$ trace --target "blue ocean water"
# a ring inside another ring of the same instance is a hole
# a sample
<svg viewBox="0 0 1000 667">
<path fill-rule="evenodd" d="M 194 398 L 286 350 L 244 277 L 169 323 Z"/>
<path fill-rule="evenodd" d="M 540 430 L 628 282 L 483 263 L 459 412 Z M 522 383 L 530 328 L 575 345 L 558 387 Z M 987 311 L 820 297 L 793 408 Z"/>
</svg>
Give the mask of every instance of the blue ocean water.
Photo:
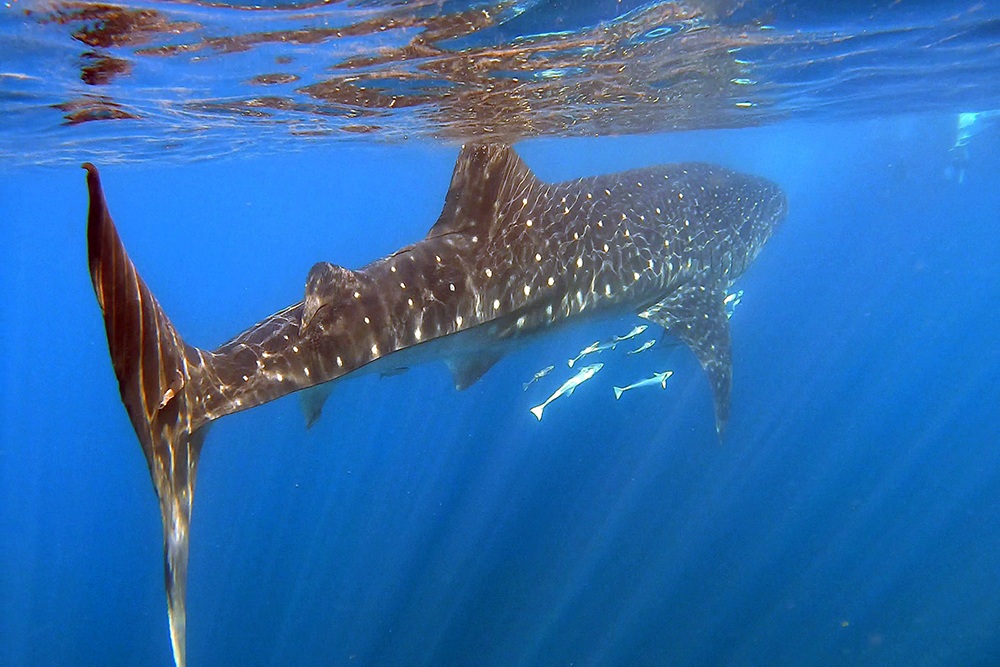
<svg viewBox="0 0 1000 667">
<path fill-rule="evenodd" d="M 307 432 L 294 395 L 224 419 L 212 427 L 201 457 L 192 525 L 187 638 L 188 665 L 750 665 L 1000 665 L 1000 314 L 1000 198 L 1000 119 L 983 114 L 963 139 L 959 115 L 998 98 L 986 64 L 942 70 L 936 83 L 892 69 L 899 87 L 887 98 L 858 96 L 858 87 L 815 84 L 845 56 L 833 38 L 814 62 L 797 61 L 780 44 L 767 62 L 784 105 L 757 124 L 703 121 L 701 130 L 661 134 L 649 118 L 597 138 L 542 131 L 515 147 L 541 178 L 554 181 L 668 162 L 703 160 L 768 177 L 787 192 L 790 215 L 737 286 L 746 292 L 732 320 L 735 370 L 731 420 L 723 444 L 716 439 L 709 385 L 690 351 L 661 345 L 635 359 L 605 352 L 602 372 L 536 420 L 528 413 L 566 378 L 565 360 L 592 341 L 628 331 L 637 321 L 565 328 L 504 359 L 471 388 L 457 393 L 444 365 L 419 366 L 393 377 L 368 376 L 338 384 L 319 422 Z M 14 114 L 17 124 L 0 129 L 0 211 L 4 233 L 0 289 L 0 665 L 170 665 L 160 516 L 146 463 L 121 403 L 87 269 L 84 158 L 99 163 L 111 212 L 132 258 L 185 340 L 209 349 L 301 297 L 306 273 L 319 260 L 355 268 L 423 237 L 439 213 L 459 145 L 429 132 L 265 150 L 272 127 L 239 125 L 260 142 L 219 146 L 226 124 L 187 134 L 117 121 L 41 130 Z M 17 115 L 39 106 L 4 64 L 0 103 Z M 826 14 L 785 5 L 774 22 L 781 28 L 830 26 Z M 667 389 L 638 389 L 615 401 L 611 386 L 671 368 Z M 995 52 L 995 19 L 963 34 L 960 47 Z M 910 3 L 901 34 L 948 13 L 931 3 Z M 800 101 L 798 71 L 830 96 Z M 577 29 L 569 14 L 551 2 L 556 28 Z M 558 369 L 525 392 L 521 384 L 549 363 Z M 600 21 L 612 3 L 596 3 L 579 25 Z M 852 55 L 878 53 L 878 40 L 858 29 L 865 44 Z M 685 35 L 682 22 L 659 31 Z"/>
<path fill-rule="evenodd" d="M 549 181 L 662 161 L 709 160 L 768 176 L 786 188 L 791 206 L 787 221 L 740 284 L 746 295 L 733 319 L 735 382 L 732 419 L 724 445 L 715 441 L 708 384 L 690 353 L 678 348 L 661 357 L 676 371 L 666 390 L 634 391 L 616 403 L 610 388 L 617 375 L 637 372 L 620 360 L 537 422 L 527 411 L 557 384 L 522 392 L 520 383 L 549 362 L 558 365 L 603 331 L 565 330 L 503 361 L 471 389 L 457 394 L 444 367 L 417 367 L 396 378 L 367 377 L 337 386 L 320 423 L 306 433 L 293 396 L 226 419 L 212 428 L 202 458 L 194 513 L 188 605 L 189 664 L 550 665 L 990 665 L 1000 660 L 998 565 L 1000 552 L 1000 462 L 996 413 L 1000 375 L 996 222 L 1000 172 L 1000 127 L 979 134 L 963 183 L 945 179 L 954 118 L 934 116 L 629 138 L 537 140 L 518 146 L 526 161 Z M 121 406 L 85 264 L 83 171 L 72 168 L 26 168 L 5 174 L 0 189 L 8 229 L 3 279 L 3 466 L 2 655 L 6 665 L 171 664 L 162 586 L 161 527 L 146 465 Z M 180 330 L 194 343 L 210 347 L 300 296 L 304 274 L 318 258 L 355 266 L 421 237 L 437 214 L 457 150 L 450 146 L 334 148 L 289 156 L 176 165 L 109 166 L 103 174 L 110 206 L 134 259 Z"/>
</svg>

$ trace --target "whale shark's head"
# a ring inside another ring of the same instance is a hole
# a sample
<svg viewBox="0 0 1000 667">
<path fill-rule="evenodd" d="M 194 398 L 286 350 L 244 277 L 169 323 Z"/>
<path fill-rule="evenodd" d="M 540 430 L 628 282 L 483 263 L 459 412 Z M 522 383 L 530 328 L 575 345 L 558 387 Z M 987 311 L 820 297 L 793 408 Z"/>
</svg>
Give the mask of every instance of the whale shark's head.
<svg viewBox="0 0 1000 667">
<path fill-rule="evenodd" d="M 761 198 L 763 210 L 760 221 L 757 225 L 760 229 L 757 233 L 761 235 L 762 241 L 766 241 L 770 236 L 785 219 L 788 211 L 788 203 L 786 194 L 775 184 L 769 181 L 764 181 Z"/>
<path fill-rule="evenodd" d="M 730 189 L 730 204 L 735 208 L 727 218 L 735 222 L 735 237 L 742 250 L 742 265 L 734 272 L 738 275 L 755 260 L 764 246 L 786 217 L 788 208 L 787 197 L 777 185 L 766 179 L 755 176 L 730 172 L 730 178 L 739 179 L 740 183 L 719 184 Z"/>
</svg>

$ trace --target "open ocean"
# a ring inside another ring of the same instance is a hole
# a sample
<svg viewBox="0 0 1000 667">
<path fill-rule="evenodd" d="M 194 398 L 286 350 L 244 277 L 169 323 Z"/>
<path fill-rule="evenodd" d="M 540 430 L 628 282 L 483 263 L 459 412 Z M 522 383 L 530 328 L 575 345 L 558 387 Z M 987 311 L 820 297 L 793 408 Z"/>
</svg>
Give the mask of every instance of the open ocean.
<svg viewBox="0 0 1000 667">
<path fill-rule="evenodd" d="M 85 161 L 97 163 L 116 225 L 138 269 L 185 340 L 209 349 L 302 297 L 306 273 L 319 260 L 356 268 L 423 238 L 439 214 L 461 142 L 492 138 L 510 142 L 542 180 L 557 181 L 671 162 L 704 161 L 767 177 L 788 194 L 789 216 L 735 288 L 745 291 L 732 319 L 734 383 L 730 426 L 719 444 L 707 377 L 688 348 L 660 343 L 643 355 L 603 352 L 604 371 L 535 419 L 529 412 L 571 374 L 565 362 L 594 340 L 629 331 L 638 318 L 561 328 L 503 359 L 474 386 L 458 393 L 443 363 L 338 382 L 316 426 L 307 430 L 295 395 L 227 418 L 212 426 L 201 455 L 192 524 L 187 601 L 187 665 L 562 666 L 1000 666 L 1000 113 L 1000 5 L 990 2 L 768 3 L 475 2 L 246 4 L 126 0 L 123 4 L 6 2 L 0 11 L 0 510 L 0 665 L 173 665 L 164 594 L 162 526 L 149 471 L 120 398 L 87 266 Z M 611 387 L 665 368 L 675 371 L 665 388 L 636 389 L 616 401 Z M 524 392 L 521 385 L 550 363 L 557 369 Z"/>
</svg>

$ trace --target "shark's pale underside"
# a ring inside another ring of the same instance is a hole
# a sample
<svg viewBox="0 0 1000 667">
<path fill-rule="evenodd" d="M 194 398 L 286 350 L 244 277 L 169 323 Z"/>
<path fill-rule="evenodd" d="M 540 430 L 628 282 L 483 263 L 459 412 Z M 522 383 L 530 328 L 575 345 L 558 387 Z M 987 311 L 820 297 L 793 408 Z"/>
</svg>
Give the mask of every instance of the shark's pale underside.
<svg viewBox="0 0 1000 667">
<path fill-rule="evenodd" d="M 355 271 L 323 262 L 309 271 L 303 300 L 262 321 L 212 352 L 191 346 L 180 337 L 128 257 L 108 211 L 96 167 L 86 164 L 90 201 L 88 237 L 90 274 L 104 317 L 110 353 L 124 403 L 148 462 L 163 517 L 168 608 L 175 662 L 185 665 L 185 600 L 189 526 L 197 463 L 206 425 L 217 418 L 337 379 L 389 356 L 388 363 L 441 358 L 451 366 L 458 389 L 476 382 L 513 343 L 569 320 L 601 313 L 636 313 L 687 343 L 699 358 L 713 389 L 717 430 L 721 437 L 728 415 L 731 384 L 730 333 L 723 302 L 726 290 L 754 259 L 786 213 L 786 199 L 778 187 L 764 179 L 701 163 L 664 165 L 558 183 L 540 181 L 508 145 L 469 145 L 460 152 L 442 212 L 425 239 Z"/>
</svg>

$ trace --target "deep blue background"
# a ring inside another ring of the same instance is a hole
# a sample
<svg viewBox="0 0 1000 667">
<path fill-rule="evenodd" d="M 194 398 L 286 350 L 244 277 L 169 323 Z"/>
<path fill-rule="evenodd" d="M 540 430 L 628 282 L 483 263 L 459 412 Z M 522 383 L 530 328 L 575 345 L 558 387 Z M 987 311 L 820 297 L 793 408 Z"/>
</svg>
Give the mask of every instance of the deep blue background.
<svg viewBox="0 0 1000 667">
<path fill-rule="evenodd" d="M 201 461 L 194 513 L 188 601 L 190 665 L 1000 665 L 1000 427 L 1000 273 L 1000 128 L 988 128 L 973 141 L 964 184 L 946 179 L 954 116 L 645 137 L 532 141 L 517 148 L 543 179 L 556 180 L 670 161 L 709 160 L 774 178 L 790 195 L 789 219 L 739 285 L 747 292 L 733 320 L 736 389 L 726 442 L 716 443 L 708 385 L 692 356 L 683 348 L 627 360 L 605 353 L 606 368 L 572 397 L 553 404 L 540 424 L 527 412 L 565 377 L 554 374 L 525 395 L 520 383 L 551 362 L 559 368 L 586 343 L 632 327 L 566 329 L 505 360 L 471 389 L 457 394 L 444 367 L 427 366 L 393 378 L 367 377 L 338 385 L 319 424 L 306 433 L 294 396 L 224 420 L 211 429 Z M 74 167 L 2 173 L 0 211 L 4 227 L 0 428 L 0 665 L 169 665 L 160 518 L 143 456 L 122 410 L 86 268 L 84 173 Z M 356 267 L 422 237 L 439 212 L 458 147 L 328 147 L 295 154 L 176 165 L 104 166 L 102 175 L 113 215 L 136 264 L 187 341 L 210 348 L 301 296 L 306 271 L 319 259 Z M 676 370 L 667 390 L 635 390 L 615 403 L 610 386 L 663 367 Z"/>
</svg>

